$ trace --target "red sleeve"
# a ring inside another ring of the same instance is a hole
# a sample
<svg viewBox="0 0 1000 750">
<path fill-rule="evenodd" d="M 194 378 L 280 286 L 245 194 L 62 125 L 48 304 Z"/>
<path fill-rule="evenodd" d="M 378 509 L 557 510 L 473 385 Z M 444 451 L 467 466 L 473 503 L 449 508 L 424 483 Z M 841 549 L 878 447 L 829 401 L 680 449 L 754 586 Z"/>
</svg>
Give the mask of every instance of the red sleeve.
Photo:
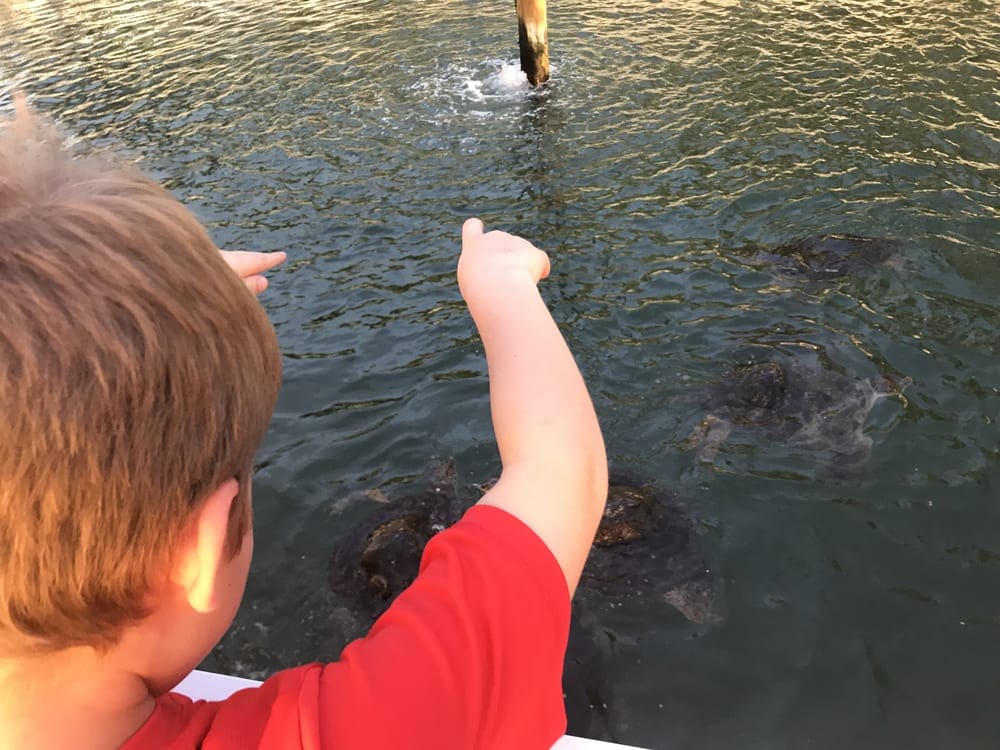
<svg viewBox="0 0 1000 750">
<path fill-rule="evenodd" d="M 569 626 L 570 599 L 561 569 L 544 543 L 519 520 L 497 507 L 475 506 L 454 526 L 433 538 L 425 550 L 418 578 L 375 624 L 368 636 L 349 644 L 338 663 L 307 666 L 277 674 L 258 688 L 241 691 L 222 703 L 192 702 L 174 695 L 159 699 L 155 714 L 122 750 L 170 749 L 239 750 L 399 750 L 403 748 L 547 750 L 565 731 L 561 676 Z"/>
</svg>

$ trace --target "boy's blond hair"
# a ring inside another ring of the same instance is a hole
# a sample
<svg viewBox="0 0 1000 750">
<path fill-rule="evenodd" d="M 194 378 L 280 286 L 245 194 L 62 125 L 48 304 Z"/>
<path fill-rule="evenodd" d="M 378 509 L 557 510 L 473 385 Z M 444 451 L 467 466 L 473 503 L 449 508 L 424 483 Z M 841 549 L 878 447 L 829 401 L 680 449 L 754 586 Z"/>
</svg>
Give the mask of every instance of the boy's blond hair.
<svg viewBox="0 0 1000 750">
<path fill-rule="evenodd" d="M 0 656 L 38 654 L 78 645 L 113 646 L 124 628 L 147 615 L 151 589 L 164 574 L 174 546 L 199 502 L 229 477 L 238 477 L 242 493 L 230 516 L 229 554 L 238 552 L 251 518 L 248 497 L 252 460 L 269 422 L 280 379 L 280 360 L 274 333 L 262 308 L 227 265 L 199 222 L 166 191 L 134 170 L 70 157 L 53 129 L 20 106 L 14 118 L 0 127 Z"/>
</svg>

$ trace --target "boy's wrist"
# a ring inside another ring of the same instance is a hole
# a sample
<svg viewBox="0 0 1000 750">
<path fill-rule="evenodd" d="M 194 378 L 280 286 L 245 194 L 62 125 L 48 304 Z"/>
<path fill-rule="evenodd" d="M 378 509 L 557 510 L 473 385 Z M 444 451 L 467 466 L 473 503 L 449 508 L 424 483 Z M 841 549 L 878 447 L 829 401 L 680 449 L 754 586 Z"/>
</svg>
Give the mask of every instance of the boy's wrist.
<svg viewBox="0 0 1000 750">
<path fill-rule="evenodd" d="M 493 273 L 486 277 L 474 280 L 464 280 L 460 285 L 460 290 L 473 318 L 494 313 L 517 313 L 523 311 L 523 304 L 540 299 L 540 294 L 535 281 L 529 272 L 523 269 L 505 269 L 498 273 Z"/>
</svg>

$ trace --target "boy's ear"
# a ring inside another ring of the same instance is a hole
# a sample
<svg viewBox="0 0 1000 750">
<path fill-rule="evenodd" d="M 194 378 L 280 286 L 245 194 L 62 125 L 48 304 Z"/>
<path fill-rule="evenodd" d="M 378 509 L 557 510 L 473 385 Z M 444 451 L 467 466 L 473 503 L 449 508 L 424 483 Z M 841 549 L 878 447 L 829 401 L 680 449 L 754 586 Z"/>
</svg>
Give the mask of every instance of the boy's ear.
<svg viewBox="0 0 1000 750">
<path fill-rule="evenodd" d="M 239 483 L 234 477 L 224 482 L 204 500 L 197 510 L 188 530 L 182 540 L 171 571 L 171 580 L 183 589 L 189 604 L 195 612 L 206 613 L 213 611 L 218 604 L 217 587 L 219 568 L 229 560 L 226 552 L 229 529 L 230 508 L 239 496 Z"/>
</svg>

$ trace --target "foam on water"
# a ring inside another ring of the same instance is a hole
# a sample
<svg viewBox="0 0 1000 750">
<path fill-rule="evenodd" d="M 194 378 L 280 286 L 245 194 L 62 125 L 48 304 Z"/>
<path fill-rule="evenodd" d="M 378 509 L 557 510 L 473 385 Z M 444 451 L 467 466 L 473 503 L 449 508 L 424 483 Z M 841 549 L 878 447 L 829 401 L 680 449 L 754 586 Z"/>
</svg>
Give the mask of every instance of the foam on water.
<svg viewBox="0 0 1000 750">
<path fill-rule="evenodd" d="M 535 91 L 530 85 L 518 62 L 491 58 L 474 65 L 453 64 L 429 76 L 422 76 L 410 85 L 410 90 L 422 94 L 423 102 L 433 113 L 432 119 L 438 122 L 457 116 L 471 116 L 485 118 L 510 115 L 511 111 L 508 105 L 522 100 Z"/>
<path fill-rule="evenodd" d="M 519 96 L 529 90 L 529 84 L 526 76 L 519 64 L 502 62 L 499 70 L 487 79 L 487 86 L 501 93 L 510 93 Z"/>
</svg>

